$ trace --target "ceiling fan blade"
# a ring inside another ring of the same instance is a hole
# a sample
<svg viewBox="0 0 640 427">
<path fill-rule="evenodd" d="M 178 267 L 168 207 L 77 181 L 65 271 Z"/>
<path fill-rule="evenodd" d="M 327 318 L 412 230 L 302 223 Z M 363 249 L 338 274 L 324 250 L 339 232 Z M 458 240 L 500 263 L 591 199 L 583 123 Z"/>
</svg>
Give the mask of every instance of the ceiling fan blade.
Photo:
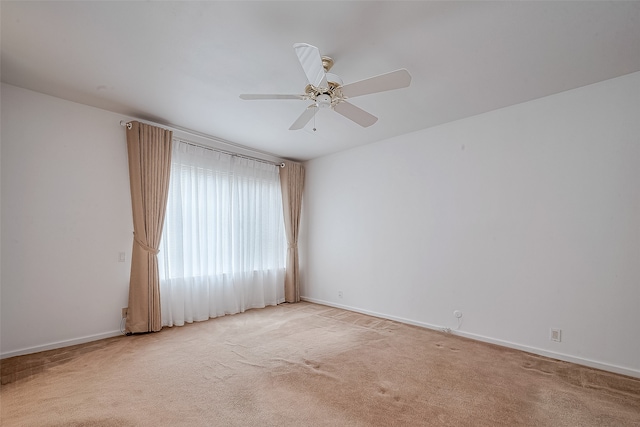
<svg viewBox="0 0 640 427">
<path fill-rule="evenodd" d="M 318 48 L 314 46 L 304 43 L 297 43 L 293 45 L 296 54 L 301 64 L 309 83 L 314 86 L 324 88 L 328 87 L 325 70 L 324 69 L 321 56 Z"/>
<path fill-rule="evenodd" d="M 313 104 L 307 108 L 290 127 L 289 130 L 298 130 L 303 128 L 314 116 L 318 110 L 317 105 Z"/>
<path fill-rule="evenodd" d="M 409 86 L 411 81 L 411 76 L 406 69 L 401 69 L 352 83 L 342 86 L 341 90 L 343 95 L 348 98 L 374 93 L 403 88 Z"/>
<path fill-rule="evenodd" d="M 378 118 L 350 103 L 345 101 L 339 103 L 334 106 L 334 110 L 340 114 L 360 125 L 366 127 L 373 125 L 378 119 Z"/>
<path fill-rule="evenodd" d="M 244 100 L 273 100 L 290 99 L 303 100 L 306 98 L 302 95 L 291 95 L 269 94 L 240 94 L 240 98 Z"/>
</svg>

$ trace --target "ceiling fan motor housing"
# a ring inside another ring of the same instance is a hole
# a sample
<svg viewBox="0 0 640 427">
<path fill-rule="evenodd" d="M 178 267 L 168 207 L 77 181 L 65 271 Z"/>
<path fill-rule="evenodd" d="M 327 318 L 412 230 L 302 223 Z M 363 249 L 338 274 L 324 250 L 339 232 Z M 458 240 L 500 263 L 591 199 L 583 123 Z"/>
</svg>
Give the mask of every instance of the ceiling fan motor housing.
<svg viewBox="0 0 640 427">
<path fill-rule="evenodd" d="M 332 73 L 326 73 L 326 78 L 329 83 L 334 85 L 335 86 L 341 86 L 344 84 L 343 83 L 342 79 L 338 76 Z"/>
</svg>

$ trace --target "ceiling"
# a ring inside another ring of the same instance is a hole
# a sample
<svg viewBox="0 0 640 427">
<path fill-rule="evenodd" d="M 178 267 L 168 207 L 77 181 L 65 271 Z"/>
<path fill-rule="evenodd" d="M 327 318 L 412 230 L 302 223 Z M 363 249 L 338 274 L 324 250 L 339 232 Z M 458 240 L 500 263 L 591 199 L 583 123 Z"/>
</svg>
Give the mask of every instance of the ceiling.
<svg viewBox="0 0 640 427">
<path fill-rule="evenodd" d="M 640 70 L 640 2 L 437 2 L 330 1 L 240 2 L 17 2 L 1 1 L 1 77 L 3 82 L 152 122 L 185 128 L 284 158 L 306 160 L 627 74 Z M 328 109 L 319 111 L 315 119 L 300 131 L 287 130 L 310 102 L 298 100 L 246 101 L 239 98 L 242 93 L 303 94 L 307 81 L 292 47 L 297 42 L 309 43 L 336 61 L 331 71 L 341 77 L 345 84 L 405 67 L 413 76 L 410 87 L 351 99 L 352 103 L 380 118 L 375 124 L 365 129 Z"/>
</svg>

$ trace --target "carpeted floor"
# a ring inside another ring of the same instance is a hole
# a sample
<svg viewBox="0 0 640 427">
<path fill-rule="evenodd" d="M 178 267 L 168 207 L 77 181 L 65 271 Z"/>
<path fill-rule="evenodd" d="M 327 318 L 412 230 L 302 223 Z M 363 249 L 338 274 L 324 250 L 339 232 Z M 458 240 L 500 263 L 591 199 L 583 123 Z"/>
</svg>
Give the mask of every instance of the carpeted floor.
<svg viewBox="0 0 640 427">
<path fill-rule="evenodd" d="M 310 303 L 301 303 L 256 310 L 141 336 L 119 337 L 80 346 L 2 360 L 1 426 L 555 426 L 640 426 L 640 380 L 562 362 L 429 330 Z"/>
</svg>

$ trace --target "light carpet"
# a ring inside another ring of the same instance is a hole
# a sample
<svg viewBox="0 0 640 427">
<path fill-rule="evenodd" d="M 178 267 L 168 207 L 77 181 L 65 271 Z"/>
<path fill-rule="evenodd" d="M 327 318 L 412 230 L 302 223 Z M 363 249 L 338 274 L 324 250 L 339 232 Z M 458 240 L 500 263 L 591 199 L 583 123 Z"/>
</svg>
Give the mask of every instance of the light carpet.
<svg viewBox="0 0 640 427">
<path fill-rule="evenodd" d="M 303 302 L 259 309 L 181 327 L 167 328 L 155 334 L 113 338 L 81 346 L 2 360 L 1 419 L 3 426 L 555 426 L 640 426 L 640 380 L 571 364 L 438 332 L 334 308 Z"/>
</svg>

